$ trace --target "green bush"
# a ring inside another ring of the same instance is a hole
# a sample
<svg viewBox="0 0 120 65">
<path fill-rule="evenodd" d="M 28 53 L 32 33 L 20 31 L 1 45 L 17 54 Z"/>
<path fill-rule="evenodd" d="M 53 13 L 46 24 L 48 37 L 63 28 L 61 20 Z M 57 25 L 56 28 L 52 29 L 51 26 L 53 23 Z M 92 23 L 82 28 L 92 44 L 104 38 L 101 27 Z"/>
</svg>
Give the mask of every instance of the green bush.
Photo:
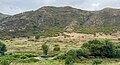
<svg viewBox="0 0 120 65">
<path fill-rule="evenodd" d="M 12 62 L 12 61 L 16 61 L 16 62 L 25 62 L 25 63 L 28 63 L 28 62 L 36 62 L 40 60 L 37 60 L 37 59 L 31 58 L 34 57 L 34 55 L 33 56 L 30 53 L 31 57 L 29 56 L 29 54 L 13 54 L 13 55 L 4 55 L 4 56 L 0 56 L 0 61 L 8 60 L 6 61 L 7 64 L 7 61 L 11 61 Z M 27 55 L 28 55 L 28 56 Z"/>
<path fill-rule="evenodd" d="M 56 59 L 63 59 L 61 60 L 66 59 L 66 54 L 62 53 L 61 53 L 57 55 Z"/>
<path fill-rule="evenodd" d="M 115 43 L 115 47 L 118 48 L 120 48 L 120 43 Z"/>
<path fill-rule="evenodd" d="M 75 58 L 77 54 L 75 49 L 69 49 L 71 50 L 67 51 L 66 55 L 68 55 L 72 57 L 73 58 Z"/>
<path fill-rule="evenodd" d="M 0 57 L 2 54 L 3 56 L 6 51 L 7 51 L 6 46 L 5 44 L 0 41 Z"/>
<path fill-rule="evenodd" d="M 10 61 L 15 60 L 19 58 L 16 58 L 11 55 L 3 55 L 5 56 L 0 56 L 0 61 L 5 60 L 12 60 Z"/>
<path fill-rule="evenodd" d="M 29 58 L 30 62 L 35 62 L 40 61 L 38 59 L 30 58 L 30 60 Z"/>
<path fill-rule="evenodd" d="M 114 44 L 108 40 L 105 40 L 104 46 L 103 46 L 100 48 L 103 56 L 113 58 L 111 57 L 115 57 L 115 54 L 116 50 Z M 102 51 L 103 51 L 103 52 L 102 53 Z"/>
<path fill-rule="evenodd" d="M 53 50 L 56 51 L 60 51 L 60 46 L 59 45 L 55 45 Z"/>
<path fill-rule="evenodd" d="M 38 59 L 30 58 L 25 58 L 27 59 L 17 60 L 20 62 L 26 63 L 35 62 L 40 61 Z"/>
<path fill-rule="evenodd" d="M 19 57 L 21 58 L 19 59 L 24 59 L 29 58 L 27 56 L 23 55 Z"/>
<path fill-rule="evenodd" d="M 16 60 L 17 62 L 28 63 L 40 61 L 37 59 L 31 58 L 27 58 L 25 59 L 18 59 Z"/>
<path fill-rule="evenodd" d="M 118 58 L 120 58 L 120 48 L 118 49 L 116 49 L 116 55 L 114 55 Z"/>
<path fill-rule="evenodd" d="M 93 61 L 92 65 L 97 65 L 102 63 L 102 60 L 98 59 L 97 59 L 93 60 Z"/>
<path fill-rule="evenodd" d="M 74 61 L 72 57 L 73 56 L 70 56 L 68 55 L 65 60 L 65 65 L 74 65 Z"/>
<path fill-rule="evenodd" d="M 40 37 L 39 33 L 38 35 L 37 33 L 35 36 L 35 39 L 39 39 Z"/>
<path fill-rule="evenodd" d="M 8 60 L 1 60 L 0 63 L 0 65 L 10 65 L 10 61 Z"/>
<path fill-rule="evenodd" d="M 48 53 L 49 46 L 45 43 L 42 45 L 43 52 L 46 56 Z"/>
<path fill-rule="evenodd" d="M 98 39 L 100 40 L 96 39 L 95 40 L 91 40 L 86 43 L 83 44 L 82 48 L 86 48 L 89 49 L 89 50 L 91 54 L 91 55 L 96 56 L 101 56 L 110 57 L 114 57 L 115 55 L 115 47 L 113 43 L 109 40 L 103 39 L 105 40 L 102 40 Z"/>
<path fill-rule="evenodd" d="M 76 51 L 78 59 L 79 57 L 79 60 L 81 56 L 88 57 L 90 54 L 89 49 L 85 48 L 81 48 Z"/>
<path fill-rule="evenodd" d="M 36 57 L 38 55 L 32 54 L 24 54 L 25 56 L 30 57 Z"/>
<path fill-rule="evenodd" d="M 21 54 L 13 54 L 12 56 L 15 58 L 20 58 Z"/>
<path fill-rule="evenodd" d="M 16 58 L 20 58 L 22 56 L 30 57 L 34 57 L 38 55 L 28 54 L 12 54 L 12 56 Z"/>
</svg>

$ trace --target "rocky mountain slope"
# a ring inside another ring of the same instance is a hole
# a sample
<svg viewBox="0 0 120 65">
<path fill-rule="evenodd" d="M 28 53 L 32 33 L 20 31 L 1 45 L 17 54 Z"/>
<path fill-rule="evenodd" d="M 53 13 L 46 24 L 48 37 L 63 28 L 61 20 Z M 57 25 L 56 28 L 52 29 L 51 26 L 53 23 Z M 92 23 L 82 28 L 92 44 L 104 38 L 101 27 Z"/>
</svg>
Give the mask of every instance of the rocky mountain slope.
<svg viewBox="0 0 120 65">
<path fill-rule="evenodd" d="M 5 14 L 0 13 L 0 20 L 4 18 L 10 16 Z"/>
<path fill-rule="evenodd" d="M 69 6 L 63 7 L 56 7 L 50 6 L 47 6 L 43 7 L 34 11 L 29 11 L 17 14 L 16 15 L 7 17 L 0 20 L 0 35 L 1 37 L 5 36 L 9 37 L 14 36 L 12 37 L 21 36 L 28 36 L 36 34 L 47 35 L 53 35 L 50 33 L 57 34 L 60 32 L 68 31 L 71 32 L 83 32 L 87 33 L 98 32 L 106 32 L 107 30 L 107 34 L 109 31 L 110 33 L 115 32 L 120 30 L 120 11 L 119 9 L 107 8 L 97 11 L 87 11 L 70 7 Z"/>
</svg>

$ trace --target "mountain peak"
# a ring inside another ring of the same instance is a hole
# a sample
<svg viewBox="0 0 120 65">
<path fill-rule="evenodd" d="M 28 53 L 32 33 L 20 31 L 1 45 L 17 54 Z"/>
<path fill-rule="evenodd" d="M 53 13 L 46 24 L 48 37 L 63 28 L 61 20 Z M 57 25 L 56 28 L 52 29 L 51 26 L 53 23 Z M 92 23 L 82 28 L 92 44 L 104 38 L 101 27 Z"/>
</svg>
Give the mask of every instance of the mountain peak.
<svg viewBox="0 0 120 65">
<path fill-rule="evenodd" d="M 54 6 L 44 6 L 39 9 L 51 8 L 57 8 Z"/>
<path fill-rule="evenodd" d="M 73 9 L 73 7 L 69 6 L 60 7 L 52 6 L 44 6 L 40 8 L 37 10 L 46 9 L 53 9 L 60 8 L 65 9 L 63 8 L 68 9 Z"/>
<path fill-rule="evenodd" d="M 10 16 L 11 15 L 5 15 L 7 14 L 0 13 L 0 20 L 3 18 Z"/>
</svg>

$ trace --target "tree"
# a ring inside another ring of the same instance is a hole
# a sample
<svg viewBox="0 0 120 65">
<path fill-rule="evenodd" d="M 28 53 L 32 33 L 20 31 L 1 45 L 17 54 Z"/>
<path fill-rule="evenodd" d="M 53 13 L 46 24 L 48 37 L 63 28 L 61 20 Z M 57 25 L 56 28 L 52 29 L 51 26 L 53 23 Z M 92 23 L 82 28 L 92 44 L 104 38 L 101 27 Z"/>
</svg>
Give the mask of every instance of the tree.
<svg viewBox="0 0 120 65">
<path fill-rule="evenodd" d="M 0 41 L 0 55 L 5 55 L 3 54 L 7 51 L 6 46 L 5 44 Z"/>
<path fill-rule="evenodd" d="M 42 45 L 43 52 L 46 56 L 48 53 L 49 46 L 45 43 Z"/>
<path fill-rule="evenodd" d="M 94 39 L 96 40 L 91 40 L 86 43 L 83 44 L 82 48 L 86 48 L 89 49 L 89 50 L 91 54 L 91 55 L 95 56 L 99 56 L 110 57 L 114 57 L 115 55 L 115 47 L 113 43 L 109 40 L 107 39 L 108 40 L 104 39 L 99 40 L 101 39 L 97 40 L 99 39 Z"/>
</svg>

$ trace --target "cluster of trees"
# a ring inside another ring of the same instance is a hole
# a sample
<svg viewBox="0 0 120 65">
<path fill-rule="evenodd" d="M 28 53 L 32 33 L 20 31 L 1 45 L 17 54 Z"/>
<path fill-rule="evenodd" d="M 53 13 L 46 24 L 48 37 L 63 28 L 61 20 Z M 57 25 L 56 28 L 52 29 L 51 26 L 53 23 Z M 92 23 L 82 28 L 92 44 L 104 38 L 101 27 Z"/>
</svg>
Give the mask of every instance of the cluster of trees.
<svg viewBox="0 0 120 65">
<path fill-rule="evenodd" d="M 107 39 L 94 39 L 96 40 L 91 40 L 85 43 L 78 49 L 71 49 L 66 52 L 67 53 L 59 54 L 57 57 L 57 59 L 65 59 L 65 65 L 73 65 L 73 64 L 76 60 L 77 59 L 90 58 L 91 56 L 94 57 L 100 57 L 115 58 L 120 58 L 120 44 L 118 43 L 119 44 L 114 44 L 114 43 Z M 4 55 L 7 50 L 6 49 L 6 45 L 1 42 L 0 43 L 0 55 Z M 49 47 L 50 46 L 46 44 L 48 43 L 44 43 L 42 46 L 43 52 L 46 56 L 48 53 Z M 55 45 L 53 50 L 56 51 L 60 51 L 60 46 L 59 45 Z M 101 61 L 97 62 L 99 61 L 96 61 L 92 64 L 96 64 L 99 63 L 97 64 L 101 63 Z"/>
<path fill-rule="evenodd" d="M 116 56 L 115 53 L 116 55 L 116 50 L 114 44 L 109 40 L 100 40 L 94 39 L 96 40 L 88 41 L 89 42 L 82 44 L 84 45 L 80 48 L 84 48 L 88 49 L 91 54 L 89 55 L 94 56 L 97 57 L 95 56 L 106 57 L 111 57 L 109 58 Z"/>
<path fill-rule="evenodd" d="M 71 49 L 66 52 L 67 53 L 59 54 L 57 58 L 58 59 L 65 59 L 65 65 L 73 65 L 73 64 L 77 59 L 81 59 L 81 60 L 85 58 L 95 57 L 93 58 L 98 57 L 103 57 L 112 58 L 116 58 L 120 57 L 120 44 L 117 44 L 117 45 L 110 41 L 111 40 L 105 39 L 94 39 L 96 40 L 91 40 L 85 43 L 78 49 Z M 46 56 L 47 55 L 49 48 L 49 47 L 46 43 L 42 45 L 43 52 Z M 57 45 L 54 46 L 54 51 L 60 51 L 60 47 Z M 99 64 L 102 62 L 100 61 L 95 60 L 93 63 L 94 64 Z"/>
<path fill-rule="evenodd" d="M 81 59 L 82 60 L 84 56 L 84 58 L 97 57 L 103 57 L 112 58 L 116 58 L 120 57 L 120 45 L 116 45 L 109 40 L 107 39 L 102 40 L 104 39 L 94 39 L 96 40 L 91 40 L 86 43 L 84 43 L 80 49 L 71 49 L 64 54 L 63 54 L 59 57 L 57 58 L 60 59 L 61 58 L 66 59 L 65 62 L 66 65 L 72 65 L 76 60 L 77 59 Z"/>
</svg>

